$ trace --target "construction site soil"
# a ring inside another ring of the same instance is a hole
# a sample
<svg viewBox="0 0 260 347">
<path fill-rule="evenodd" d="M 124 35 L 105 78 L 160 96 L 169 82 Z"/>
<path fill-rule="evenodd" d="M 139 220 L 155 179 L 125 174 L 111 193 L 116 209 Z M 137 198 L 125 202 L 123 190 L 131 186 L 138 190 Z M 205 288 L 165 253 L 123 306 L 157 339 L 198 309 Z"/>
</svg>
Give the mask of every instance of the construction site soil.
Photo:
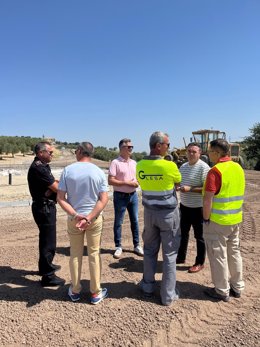
<svg viewBox="0 0 260 347">
<path fill-rule="evenodd" d="M 40 278 L 37 273 L 38 249 L 38 229 L 32 218 L 29 193 L 26 180 L 26 172 L 12 177 L 12 185 L 8 184 L 7 177 L 0 177 L 0 202 L 9 202 L 0 211 L 1 226 L 0 235 L 0 346 L 18 347 L 23 345 L 43 347 L 52 346 L 70 346 L 85 347 L 104 346 L 181 347 L 260 346 L 260 182 L 260 172 L 246 171 L 246 191 L 244 207 L 244 219 L 241 229 L 241 247 L 246 288 L 243 296 L 239 299 L 232 298 L 230 302 L 215 302 L 204 295 L 203 290 L 212 285 L 208 261 L 203 271 L 192 275 L 186 271 L 193 264 L 195 256 L 195 244 L 192 231 L 189 246 L 187 264 L 177 266 L 177 285 L 180 292 L 180 299 L 167 308 L 160 304 L 159 291 L 162 267 L 161 252 L 159 256 L 157 273 L 158 289 L 152 298 L 144 299 L 137 285 L 142 277 L 142 258 L 134 254 L 128 216 L 126 216 L 123 228 L 123 256 L 119 261 L 113 258 L 114 245 L 113 240 L 113 205 L 111 199 L 104 212 L 104 226 L 101 251 L 102 263 L 102 286 L 108 289 L 109 297 L 95 307 L 89 303 L 89 274 L 87 252 L 85 248 L 82 277 L 83 292 L 81 301 L 75 303 L 71 302 L 67 294 L 70 283 L 69 262 L 69 244 L 66 228 L 66 215 L 58 205 L 57 232 L 57 251 L 54 262 L 62 267 L 58 275 L 66 280 L 65 286 L 55 288 L 42 288 L 39 282 Z M 19 169 L 24 164 L 24 158 L 22 163 L 8 164 L 12 169 Z M 140 231 L 143 227 L 143 210 L 140 201 Z M 17 201 L 28 201 L 28 205 L 16 206 Z M 63 165 L 55 160 L 52 165 L 58 167 Z M 0 161 L 3 168 L 8 163 Z M 69 164 L 67 158 L 62 164 Z M 105 162 L 102 167 L 108 167 Z"/>
</svg>

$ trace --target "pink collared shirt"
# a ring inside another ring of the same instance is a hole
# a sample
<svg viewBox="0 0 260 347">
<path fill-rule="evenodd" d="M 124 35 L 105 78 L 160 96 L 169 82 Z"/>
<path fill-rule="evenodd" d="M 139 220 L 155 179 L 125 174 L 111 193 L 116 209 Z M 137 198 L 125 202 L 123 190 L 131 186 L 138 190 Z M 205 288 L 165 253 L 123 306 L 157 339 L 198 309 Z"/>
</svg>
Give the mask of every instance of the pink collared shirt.
<svg viewBox="0 0 260 347">
<path fill-rule="evenodd" d="M 121 181 L 131 181 L 131 180 L 136 182 L 136 163 L 137 162 L 132 159 L 125 160 L 125 159 L 120 156 L 119 157 L 113 160 L 110 165 L 109 170 L 109 175 L 112 176 Z M 113 186 L 114 191 L 127 193 L 131 193 L 137 190 L 132 187 L 125 185 L 122 186 Z"/>
</svg>

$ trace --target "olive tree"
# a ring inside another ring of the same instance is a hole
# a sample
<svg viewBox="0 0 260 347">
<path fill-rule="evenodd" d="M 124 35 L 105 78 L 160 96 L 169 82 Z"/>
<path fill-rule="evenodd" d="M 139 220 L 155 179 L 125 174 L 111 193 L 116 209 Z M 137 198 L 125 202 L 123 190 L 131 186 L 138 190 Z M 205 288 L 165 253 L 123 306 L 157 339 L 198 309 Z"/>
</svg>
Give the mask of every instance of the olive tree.
<svg viewBox="0 0 260 347">
<path fill-rule="evenodd" d="M 243 150 L 246 156 L 247 160 L 253 162 L 254 168 L 256 170 L 260 171 L 260 123 L 256 123 L 253 127 L 249 129 L 249 130 L 251 134 L 250 136 L 244 138 L 243 145 L 244 143 L 244 148 Z"/>
</svg>

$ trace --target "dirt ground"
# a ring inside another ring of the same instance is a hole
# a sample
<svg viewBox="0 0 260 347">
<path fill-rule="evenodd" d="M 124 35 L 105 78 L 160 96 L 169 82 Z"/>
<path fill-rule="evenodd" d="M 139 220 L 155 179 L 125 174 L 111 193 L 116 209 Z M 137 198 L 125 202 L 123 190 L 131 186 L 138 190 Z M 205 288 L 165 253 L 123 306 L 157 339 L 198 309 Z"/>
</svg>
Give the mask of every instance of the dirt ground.
<svg viewBox="0 0 260 347">
<path fill-rule="evenodd" d="M 58 288 L 41 288 L 37 271 L 38 247 L 38 230 L 32 218 L 29 192 L 27 187 L 25 174 L 13 177 L 12 185 L 9 185 L 7 176 L 0 176 L 0 203 L 7 203 L 1 205 L 0 214 L 1 225 L 0 234 L 0 346 L 74 346 L 80 347 L 105 346 L 179 347 L 260 346 L 260 204 L 259 200 L 260 190 L 260 172 L 246 171 L 247 182 L 244 209 L 244 220 L 241 231 L 241 247 L 244 263 L 244 274 L 246 289 L 241 299 L 232 299 L 229 303 L 215 302 L 203 295 L 203 289 L 211 285 L 208 260 L 204 270 L 196 274 L 189 274 L 186 269 L 193 264 L 195 256 L 195 245 L 192 233 L 189 248 L 188 264 L 177 266 L 177 284 L 181 298 L 169 307 L 160 306 L 159 287 L 161 276 L 162 263 L 160 254 L 158 265 L 158 290 L 152 299 L 144 299 L 137 285 L 142 276 L 142 259 L 133 253 L 133 249 L 128 217 L 126 217 L 123 229 L 123 241 L 124 253 L 120 260 L 113 259 L 113 209 L 111 200 L 104 213 L 104 228 L 102 242 L 102 285 L 108 289 L 110 296 L 99 305 L 95 306 L 89 304 L 89 277 L 87 253 L 85 252 L 82 277 L 83 293 L 81 302 L 72 303 L 66 294 L 70 283 L 69 264 L 69 244 L 66 232 L 66 215 L 58 206 L 57 234 L 58 238 L 55 262 L 63 267 L 58 275 L 66 279 L 65 286 Z M 140 230 L 143 226 L 142 208 L 140 203 Z M 20 207 L 16 201 L 24 201 Z"/>
</svg>

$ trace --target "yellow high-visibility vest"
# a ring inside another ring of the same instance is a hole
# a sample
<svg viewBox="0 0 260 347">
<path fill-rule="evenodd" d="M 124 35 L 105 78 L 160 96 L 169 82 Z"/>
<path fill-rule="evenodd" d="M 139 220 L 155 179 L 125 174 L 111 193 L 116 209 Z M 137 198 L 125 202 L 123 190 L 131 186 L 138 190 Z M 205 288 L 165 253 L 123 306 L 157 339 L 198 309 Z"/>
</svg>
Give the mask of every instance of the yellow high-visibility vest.
<svg viewBox="0 0 260 347">
<path fill-rule="evenodd" d="M 232 161 L 228 161 L 226 162 L 219 162 L 214 166 L 221 172 L 222 178 L 222 183 L 221 188 L 218 194 L 213 197 L 212 207 L 211 211 L 210 220 L 218 224 L 223 225 L 232 225 L 240 223 L 242 220 L 242 207 L 244 199 L 245 183 L 245 177 L 244 172 L 242 168 L 239 164 Z"/>
<path fill-rule="evenodd" d="M 142 160 L 137 163 L 136 172 L 136 176 L 142 190 L 142 199 L 143 205 L 149 208 L 156 209 L 160 208 L 165 209 L 165 208 L 169 209 L 177 207 L 177 200 L 175 194 L 174 184 L 181 182 L 181 175 L 175 163 L 166 160 L 159 156 L 151 156 L 146 158 Z"/>
</svg>

